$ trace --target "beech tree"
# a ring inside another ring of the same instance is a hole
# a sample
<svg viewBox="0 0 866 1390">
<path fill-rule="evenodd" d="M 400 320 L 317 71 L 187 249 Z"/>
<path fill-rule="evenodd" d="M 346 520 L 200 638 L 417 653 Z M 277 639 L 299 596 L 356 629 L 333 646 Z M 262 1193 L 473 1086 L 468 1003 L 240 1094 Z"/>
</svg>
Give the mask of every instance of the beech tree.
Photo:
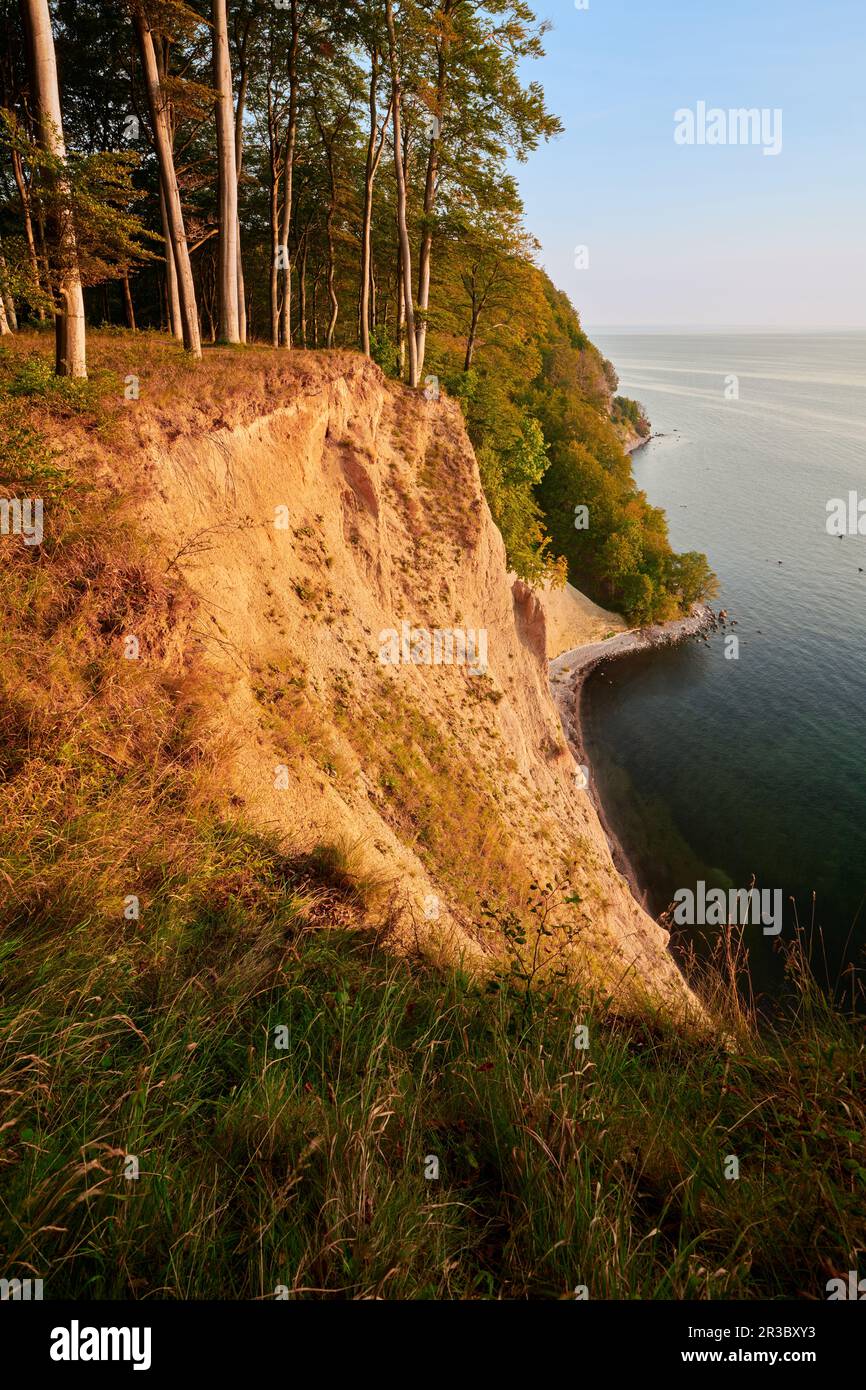
<svg viewBox="0 0 866 1390">
<path fill-rule="evenodd" d="M 38 136 L 41 147 L 50 158 L 50 172 L 55 198 L 56 227 L 55 250 L 57 261 L 55 323 L 56 344 L 55 367 L 57 375 L 85 378 L 87 374 L 85 314 L 72 209 L 65 169 L 66 157 L 54 42 L 47 0 L 24 0 L 29 35 L 32 78 Z"/>
<path fill-rule="evenodd" d="M 196 295 L 166 110 L 166 98 L 159 76 L 152 23 L 141 0 L 134 0 L 133 17 L 140 53 L 159 171 L 161 197 L 164 205 L 168 245 L 174 269 L 184 348 L 195 358 L 201 358 L 201 342 Z M 188 23 L 192 14 L 185 7 L 176 7 L 174 13 Z"/>
<path fill-rule="evenodd" d="M 369 114 L 364 170 L 363 207 L 361 226 L 360 278 L 359 295 L 359 339 L 361 350 L 370 356 L 371 300 L 373 287 L 372 244 L 372 228 L 374 193 L 374 185 L 381 161 L 392 109 L 393 95 L 390 96 L 380 122 L 378 111 L 379 90 L 382 66 L 383 39 L 381 11 L 379 5 L 373 5 L 370 13 L 364 16 L 360 37 L 366 49 L 369 66 L 367 105 Z"/>
<path fill-rule="evenodd" d="M 213 83 L 217 98 L 215 107 L 217 144 L 219 252 L 218 273 L 219 320 L 220 339 L 230 343 L 241 341 L 238 295 L 239 275 L 238 168 L 235 149 L 235 131 L 233 93 L 229 49 L 226 0 L 212 0 Z"/>
<path fill-rule="evenodd" d="M 417 388 L 430 371 L 461 404 L 486 492 L 513 567 L 532 582 L 558 573 L 548 536 L 581 586 L 637 618 L 666 616 L 706 590 L 712 579 L 701 556 L 673 557 L 661 519 L 638 492 L 616 428 L 638 408 L 614 396 L 616 376 L 582 331 L 577 312 L 538 268 L 511 165 L 560 129 L 526 67 L 541 51 L 545 30 L 527 0 L 127 0 L 134 20 L 96 0 L 52 0 L 53 34 L 46 0 L 23 0 L 35 60 L 28 65 L 16 0 L 0 0 L 0 335 L 56 311 L 59 370 L 84 372 L 84 310 L 132 329 L 169 326 L 193 356 L 201 356 L 200 308 L 212 338 L 235 343 L 259 336 L 278 348 L 360 347 L 387 373 Z M 591 533 L 574 530 L 575 496 L 593 511 Z M 148 252 L 148 236 L 165 247 L 164 261 Z M 57 68 L 64 83 L 62 123 Z"/>
<path fill-rule="evenodd" d="M 409 361 L 409 385 L 418 386 L 419 374 L 415 326 L 411 256 L 407 216 L 407 188 L 403 142 L 402 115 L 403 94 L 392 0 L 386 0 L 389 64 L 391 79 L 391 107 L 393 127 L 393 147 L 395 174 L 397 189 L 397 220 L 400 256 L 400 287 L 406 324 Z"/>
<path fill-rule="evenodd" d="M 15 318 L 14 303 L 8 291 L 8 274 L 5 259 L 0 249 L 0 336 L 11 334 L 18 325 Z"/>
</svg>

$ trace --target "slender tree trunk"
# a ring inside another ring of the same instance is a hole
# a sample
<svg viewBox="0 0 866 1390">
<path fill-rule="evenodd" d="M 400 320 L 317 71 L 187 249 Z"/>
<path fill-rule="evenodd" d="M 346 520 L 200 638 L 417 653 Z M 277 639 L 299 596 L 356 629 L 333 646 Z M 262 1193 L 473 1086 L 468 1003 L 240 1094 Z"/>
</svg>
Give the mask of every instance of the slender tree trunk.
<svg viewBox="0 0 866 1390">
<path fill-rule="evenodd" d="M 270 269 L 270 297 L 271 339 L 273 347 L 278 348 L 280 344 L 280 326 L 277 258 L 279 249 L 278 240 L 279 234 L 277 222 L 278 216 L 278 186 L 275 180 L 271 186 L 270 214 L 271 226 L 271 245 L 272 249 Z"/>
<path fill-rule="evenodd" d="M 41 282 L 44 288 L 50 286 L 51 280 L 50 261 L 48 251 L 45 222 L 44 210 L 41 197 L 37 194 L 35 199 L 36 223 L 38 234 L 38 252 L 41 269 Z"/>
<path fill-rule="evenodd" d="M 238 312 L 238 321 L 239 341 L 246 344 L 248 337 L 248 321 L 246 301 L 246 295 L 242 257 L 240 231 L 240 220 L 238 215 L 236 241 L 237 250 L 236 271 L 236 289 Z"/>
<path fill-rule="evenodd" d="M 55 316 L 56 346 L 56 373 L 60 376 L 86 378 L 86 336 L 83 294 L 79 271 L 78 256 L 69 189 L 61 174 L 57 180 L 58 208 L 57 218 L 58 256 L 57 310 Z M 47 0 L 24 0 L 31 45 L 33 86 L 36 105 L 40 144 L 64 167 L 66 158 L 53 35 Z"/>
<path fill-rule="evenodd" d="M 240 342 L 240 320 L 238 304 L 238 231 L 237 172 L 232 83 L 227 30 L 227 0 L 212 0 L 212 39 L 213 85 L 217 94 L 216 113 L 219 236 L 217 278 L 219 313 L 219 332 L 222 342 L 235 343 Z"/>
<path fill-rule="evenodd" d="M 299 290 L 300 336 L 302 347 L 307 349 L 307 302 L 306 279 L 308 252 L 308 240 L 307 235 L 305 231 L 302 242 L 299 264 Z"/>
<path fill-rule="evenodd" d="M 18 324 L 13 295 L 9 290 L 7 280 L 7 267 L 4 255 L 0 244 L 0 335 L 18 331 Z"/>
<path fill-rule="evenodd" d="M 476 343 L 478 322 L 480 310 L 473 305 L 470 329 L 467 341 L 467 346 L 464 363 L 464 372 L 468 372 L 471 367 Z"/>
<path fill-rule="evenodd" d="M 254 20 L 250 19 L 246 24 L 243 41 L 239 49 L 239 75 L 238 100 L 235 112 L 234 141 L 235 145 L 236 177 L 239 198 L 240 183 L 243 163 L 243 125 L 249 77 L 249 64 L 247 54 L 248 43 Z M 241 239 L 240 218 L 238 210 L 237 245 L 237 294 L 240 340 L 246 343 L 248 336 L 247 310 Z"/>
<path fill-rule="evenodd" d="M 335 270 L 334 243 L 332 227 L 333 217 L 333 209 L 329 208 L 326 225 L 327 253 L 327 287 L 331 310 L 326 333 L 326 347 L 329 349 L 333 347 L 335 329 L 339 312 L 339 303 L 335 288 Z"/>
<path fill-rule="evenodd" d="M 165 264 L 166 268 L 165 289 L 169 331 L 180 341 L 183 337 L 183 325 L 180 306 L 177 275 L 166 208 L 164 192 L 160 176 L 160 188 L 159 192 L 163 231 Z"/>
<path fill-rule="evenodd" d="M 386 0 L 386 11 L 389 39 L 389 55 L 392 85 L 392 110 L 395 171 L 397 190 L 397 223 L 400 248 L 404 306 L 409 364 L 409 385 L 416 388 L 419 380 L 412 287 L 411 255 L 407 223 L 407 198 L 402 139 L 402 90 L 398 68 L 392 0 Z"/>
<path fill-rule="evenodd" d="M 399 358 L 399 368 L 401 378 L 405 376 L 406 358 L 405 309 L 404 280 L 402 266 L 402 250 L 398 240 L 397 253 L 396 318 L 397 322 L 396 329 Z"/>
<path fill-rule="evenodd" d="M 13 172 L 21 203 L 26 247 L 35 286 L 38 292 L 42 286 L 33 227 L 30 195 L 25 178 L 20 152 L 13 148 L 11 153 Z M 43 323 L 45 316 L 44 309 L 40 306 L 37 311 L 38 320 Z"/>
<path fill-rule="evenodd" d="M 390 113 L 390 106 L 380 132 L 378 127 L 376 94 L 379 74 L 378 51 L 374 44 L 371 54 L 371 68 L 369 90 L 369 131 L 365 165 L 364 200 L 362 219 L 360 287 L 359 306 L 359 326 L 361 350 L 370 356 L 370 321 L 371 269 L 371 243 L 374 182 L 384 146 L 385 132 Z"/>
<path fill-rule="evenodd" d="M 176 273 L 184 347 L 197 359 L 201 357 L 201 342 L 194 283 L 163 95 L 160 85 L 152 32 L 141 10 L 136 9 L 134 19 L 140 50 L 159 165 L 172 253 Z"/>
<path fill-rule="evenodd" d="M 330 191 L 325 223 L 327 252 L 327 266 L 326 281 L 331 310 L 326 333 L 326 345 L 329 349 L 333 347 L 335 329 L 339 312 L 339 304 L 335 284 L 335 248 L 333 228 L 337 209 L 338 195 L 336 169 L 335 148 L 341 130 L 346 121 L 347 115 L 337 120 L 331 130 L 327 130 L 314 106 L 314 115 L 324 149 L 328 171 Z"/>
<path fill-rule="evenodd" d="M 124 272 L 122 279 L 122 284 L 126 322 L 127 326 L 132 332 L 136 332 L 136 324 L 133 301 L 131 291 L 128 273 Z"/>
<path fill-rule="evenodd" d="M 8 301 L 5 286 L 5 273 L 6 269 L 4 259 L 0 255 L 0 336 L 10 335 L 13 330 L 8 311 L 7 306 Z"/>
<path fill-rule="evenodd" d="M 418 288 L 418 315 L 416 333 L 419 380 L 422 374 L 425 358 L 431 275 L 433 236 L 433 223 L 439 166 L 440 131 L 439 122 L 444 112 L 447 88 L 447 75 L 448 39 L 444 36 L 439 44 L 437 74 L 437 110 L 433 118 L 435 123 L 431 131 L 425 182 L 421 239 L 419 253 Z M 447 2 L 442 8 L 447 21 L 452 6 Z"/>
<path fill-rule="evenodd" d="M 289 242 L 293 188 L 294 137 L 291 128 L 292 124 L 290 119 L 290 126 L 287 132 L 283 162 L 284 176 L 284 197 L 280 217 L 279 238 L 280 264 L 283 274 L 281 285 L 282 293 L 279 327 L 279 341 L 282 346 L 287 348 L 291 347 L 291 260 L 289 252 Z"/>
<path fill-rule="evenodd" d="M 271 241 L 271 249 L 269 283 L 269 292 L 272 347 L 279 348 L 279 305 L 278 274 L 279 234 L 279 187 L 280 177 L 279 154 L 279 138 L 277 128 L 277 120 L 273 104 L 273 99 L 269 76 L 267 86 L 267 116 L 269 147 L 269 172 L 270 176 L 269 199 L 269 217 Z"/>
<path fill-rule="evenodd" d="M 281 324 L 281 340 L 284 347 L 291 348 L 291 264 L 288 248 L 292 211 L 294 166 L 298 119 L 298 90 L 297 59 L 299 43 L 299 25 L 297 0 L 291 0 L 290 6 L 291 20 L 291 37 L 288 54 L 289 110 L 284 163 L 285 179 L 283 212 L 281 230 L 281 245 L 284 251 L 284 289 Z"/>
</svg>

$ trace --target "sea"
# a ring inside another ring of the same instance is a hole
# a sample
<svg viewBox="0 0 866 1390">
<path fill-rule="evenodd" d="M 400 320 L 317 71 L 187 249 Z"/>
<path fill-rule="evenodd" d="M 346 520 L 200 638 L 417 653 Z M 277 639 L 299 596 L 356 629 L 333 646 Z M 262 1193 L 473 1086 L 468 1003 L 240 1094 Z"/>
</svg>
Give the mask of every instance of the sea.
<svg viewBox="0 0 866 1390">
<path fill-rule="evenodd" d="M 710 638 L 608 661 L 586 680 L 581 721 L 597 794 L 654 916 L 685 900 L 682 889 L 700 895 L 699 885 L 769 890 L 784 907 L 780 921 L 744 925 L 753 988 L 771 1001 L 785 992 L 782 943 L 799 928 L 820 983 L 848 999 L 866 952 L 866 333 L 594 333 L 592 335 L 620 376 L 619 393 L 642 402 L 657 436 L 632 457 L 636 482 L 652 504 L 665 510 L 674 549 L 705 551 L 721 583 L 713 608 L 726 610 L 734 626 Z M 675 928 L 675 941 L 705 954 L 719 930 L 712 922 Z M 862 535 L 857 530 L 857 501 L 863 500 Z M 845 535 L 835 534 L 844 511 Z"/>
</svg>

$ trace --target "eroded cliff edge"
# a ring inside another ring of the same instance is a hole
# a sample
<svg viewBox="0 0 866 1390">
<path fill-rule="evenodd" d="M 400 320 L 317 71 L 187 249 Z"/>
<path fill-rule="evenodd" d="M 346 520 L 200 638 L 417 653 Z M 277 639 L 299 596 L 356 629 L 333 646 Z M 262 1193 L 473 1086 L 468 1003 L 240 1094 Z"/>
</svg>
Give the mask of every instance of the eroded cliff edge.
<svg viewBox="0 0 866 1390">
<path fill-rule="evenodd" d="M 196 617 L 182 640 L 197 645 L 221 692 L 212 718 L 225 743 L 226 806 L 302 851 L 337 840 L 350 845 L 377 882 L 394 941 L 482 965 L 502 948 L 496 930 L 482 928 L 481 900 L 519 910 L 534 879 L 577 894 L 575 964 L 623 1007 L 654 1007 L 679 1016 L 702 1013 L 667 950 L 667 934 L 641 909 L 616 869 L 595 810 L 579 786 L 548 685 L 544 611 L 533 592 L 507 575 L 504 548 L 482 493 L 476 461 L 456 402 L 429 400 L 386 379 L 375 365 L 355 354 L 296 354 L 215 405 L 204 403 L 186 420 L 151 412 L 139 426 L 145 461 L 144 519 L 196 599 Z M 383 661 L 383 633 L 403 634 L 412 631 L 486 634 L 486 670 L 479 674 L 460 662 Z"/>
</svg>

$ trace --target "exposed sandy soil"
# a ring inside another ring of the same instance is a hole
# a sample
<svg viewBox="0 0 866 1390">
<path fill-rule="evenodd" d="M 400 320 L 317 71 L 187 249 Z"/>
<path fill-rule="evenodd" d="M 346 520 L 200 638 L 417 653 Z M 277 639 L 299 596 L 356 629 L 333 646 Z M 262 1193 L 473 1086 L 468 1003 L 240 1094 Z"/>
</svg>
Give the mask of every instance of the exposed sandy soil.
<svg viewBox="0 0 866 1390">
<path fill-rule="evenodd" d="M 553 588 L 548 582 L 539 593 L 546 619 L 546 645 L 548 658 L 553 660 L 565 652 L 598 642 L 612 634 L 628 631 L 627 625 L 622 616 L 598 605 L 570 584 Z"/>
<path fill-rule="evenodd" d="M 667 950 L 668 934 L 639 907 L 616 868 L 591 798 L 575 784 L 575 768 L 548 685 L 547 652 L 562 642 L 585 641 L 625 625 L 573 590 L 545 598 L 551 632 L 540 599 L 507 574 L 502 540 L 491 519 L 459 407 L 389 383 L 374 365 L 353 353 L 295 353 L 272 371 L 251 367 L 248 388 L 215 402 L 203 394 L 190 413 L 142 410 L 138 428 L 143 454 L 143 518 L 198 600 L 197 618 L 183 641 L 196 644 L 219 681 L 223 700 L 213 719 L 226 738 L 225 794 L 233 812 L 277 833 L 296 851 L 335 841 L 349 845 L 378 883 L 395 942 L 483 963 L 503 948 L 500 934 L 482 930 L 481 898 L 518 908 L 534 877 L 580 894 L 574 961 L 624 1007 L 656 1006 L 679 1016 L 704 1017 Z M 411 628 L 486 631 L 487 673 L 473 675 L 465 664 L 382 664 L 383 633 Z"/>
</svg>

